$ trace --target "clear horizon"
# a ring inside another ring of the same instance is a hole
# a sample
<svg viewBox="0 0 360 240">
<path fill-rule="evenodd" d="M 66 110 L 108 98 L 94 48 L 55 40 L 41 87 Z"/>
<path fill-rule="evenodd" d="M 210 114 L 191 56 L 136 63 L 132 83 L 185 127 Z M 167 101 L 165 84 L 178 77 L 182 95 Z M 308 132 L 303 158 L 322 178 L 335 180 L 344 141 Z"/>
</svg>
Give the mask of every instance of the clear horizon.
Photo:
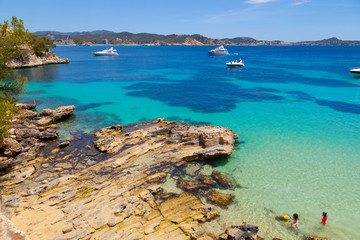
<svg viewBox="0 0 360 240">
<path fill-rule="evenodd" d="M 16 1 L 16 8 L 13 1 L 0 1 L 0 21 L 11 20 L 12 15 L 24 20 L 25 27 L 32 32 L 41 31 L 76 32 L 100 30 L 107 30 L 115 32 L 150 33 L 166 35 L 173 34 L 198 34 L 211 38 L 218 38 L 250 37 L 259 40 L 278 40 L 292 42 L 321 40 L 336 37 L 342 40 L 360 40 L 360 31 L 356 31 L 360 22 L 360 15 L 358 11 L 360 7 L 360 1 L 354 0 L 328 0 L 244 0 L 240 1 L 230 0 L 224 4 L 219 4 L 213 0 L 202 3 L 188 0 L 170 3 L 164 0 L 150 1 L 139 0 L 134 2 L 127 2 L 108 0 L 106 6 L 100 6 L 97 1 L 92 0 L 86 1 L 81 0 L 75 1 L 63 0 L 61 4 L 40 0 L 32 2 L 21 0 Z"/>
</svg>

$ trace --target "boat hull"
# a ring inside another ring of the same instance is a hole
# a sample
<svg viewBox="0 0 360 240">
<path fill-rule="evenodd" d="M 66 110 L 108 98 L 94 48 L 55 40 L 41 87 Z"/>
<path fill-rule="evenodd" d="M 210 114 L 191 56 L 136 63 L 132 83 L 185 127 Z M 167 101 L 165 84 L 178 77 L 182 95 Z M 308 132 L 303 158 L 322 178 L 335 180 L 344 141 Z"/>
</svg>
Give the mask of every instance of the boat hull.
<svg viewBox="0 0 360 240">
<path fill-rule="evenodd" d="M 350 69 L 349 71 L 354 74 L 359 74 L 360 76 L 360 68 L 356 69 Z"/>
<path fill-rule="evenodd" d="M 220 52 L 208 51 L 209 55 L 212 56 L 225 56 L 230 54 L 227 52 Z"/>
<path fill-rule="evenodd" d="M 243 64 L 225 64 L 229 67 L 242 67 L 245 65 Z"/>
<path fill-rule="evenodd" d="M 94 52 L 92 53 L 96 56 L 116 56 L 119 54 L 115 53 L 100 53 Z"/>
</svg>

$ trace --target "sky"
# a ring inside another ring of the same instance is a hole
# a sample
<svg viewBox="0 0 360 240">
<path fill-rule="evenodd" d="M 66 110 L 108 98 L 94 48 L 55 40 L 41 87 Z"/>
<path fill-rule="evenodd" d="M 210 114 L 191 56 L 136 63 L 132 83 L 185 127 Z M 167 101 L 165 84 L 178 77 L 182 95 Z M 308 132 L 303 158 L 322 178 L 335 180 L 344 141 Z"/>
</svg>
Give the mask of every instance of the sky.
<svg viewBox="0 0 360 240">
<path fill-rule="evenodd" d="M 134 33 L 181 34 L 200 34 L 207 37 L 215 38 L 251 37 L 259 40 L 280 40 L 292 42 L 307 40 L 319 40 L 332 37 L 336 37 L 343 40 L 360 40 L 360 0 L 229 0 L 225 1 L 217 0 L 110 0 L 103 1 L 99 0 L 62 0 L 58 1 L 44 0 L 0 0 L 0 22 L 11 20 L 12 15 L 24 20 L 25 27 L 32 32 L 49 30 L 64 32 L 102 30 L 108 30 L 116 32 L 128 31 Z"/>
</svg>

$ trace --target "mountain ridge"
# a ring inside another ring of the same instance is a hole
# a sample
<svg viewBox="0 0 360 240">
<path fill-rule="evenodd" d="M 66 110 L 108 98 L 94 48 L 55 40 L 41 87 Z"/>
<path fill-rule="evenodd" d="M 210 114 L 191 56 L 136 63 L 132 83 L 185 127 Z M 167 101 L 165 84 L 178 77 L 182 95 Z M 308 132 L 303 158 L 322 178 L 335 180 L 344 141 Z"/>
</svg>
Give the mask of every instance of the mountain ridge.
<svg viewBox="0 0 360 240">
<path fill-rule="evenodd" d="M 68 32 L 46 31 L 38 31 L 34 34 L 45 36 L 51 36 L 57 45 L 90 45 L 99 44 L 99 41 L 106 40 L 105 44 L 124 45 L 260 45 L 283 46 L 303 45 L 316 46 L 360 46 L 360 41 L 355 41 L 341 40 L 335 37 L 313 41 L 288 42 L 279 40 L 259 40 L 249 37 L 241 37 L 229 38 L 215 39 L 203 36 L 199 34 L 184 34 L 180 35 L 176 34 L 171 34 L 167 35 L 151 33 L 140 33 L 122 32 L 116 33 L 112 31 L 104 30 L 94 30 L 96 31 L 80 32 Z"/>
</svg>

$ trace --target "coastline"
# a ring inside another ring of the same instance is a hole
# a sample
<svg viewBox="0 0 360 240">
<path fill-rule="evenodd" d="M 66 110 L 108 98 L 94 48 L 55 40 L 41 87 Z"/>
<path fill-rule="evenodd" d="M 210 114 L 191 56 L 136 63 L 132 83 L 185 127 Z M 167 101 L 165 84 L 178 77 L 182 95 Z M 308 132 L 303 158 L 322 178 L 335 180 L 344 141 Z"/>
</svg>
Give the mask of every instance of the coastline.
<svg viewBox="0 0 360 240">
<path fill-rule="evenodd" d="M 11 133 L 10 138 L 22 143 L 26 138 L 29 145 L 25 148 L 5 147 L 8 157 L 16 159 L 16 164 L 5 167 L 6 171 L 1 177 L 3 203 L 15 226 L 32 239 L 78 239 L 79 237 L 104 239 L 117 237 L 129 239 L 159 239 L 167 237 L 179 239 L 237 239 L 236 234 L 250 234 L 250 239 L 263 239 L 257 236 L 258 227 L 247 224 L 232 226 L 218 236 L 207 233 L 201 223 L 210 222 L 218 216 L 217 208 L 224 208 L 232 202 L 233 195 L 220 193 L 217 189 L 234 189 L 240 185 L 221 173 L 213 170 L 211 166 L 204 161 L 215 161 L 219 158 L 230 155 L 234 150 L 234 140 L 239 137 L 229 129 L 207 125 L 192 125 L 159 119 L 135 124 L 115 125 L 97 131 L 89 135 L 76 136 L 70 139 L 57 140 L 56 123 L 72 115 L 75 106 L 65 106 L 54 110 L 46 109 L 38 115 L 31 110 L 37 106 L 27 104 L 21 105 L 24 122 L 18 120 Z M 167 184 L 175 180 L 179 192 L 172 192 L 172 188 Z M 327 239 L 325 238 L 309 237 L 305 239 Z M 209 199 L 203 202 L 202 197 Z M 35 138 L 32 142 L 28 138 Z"/>
</svg>

